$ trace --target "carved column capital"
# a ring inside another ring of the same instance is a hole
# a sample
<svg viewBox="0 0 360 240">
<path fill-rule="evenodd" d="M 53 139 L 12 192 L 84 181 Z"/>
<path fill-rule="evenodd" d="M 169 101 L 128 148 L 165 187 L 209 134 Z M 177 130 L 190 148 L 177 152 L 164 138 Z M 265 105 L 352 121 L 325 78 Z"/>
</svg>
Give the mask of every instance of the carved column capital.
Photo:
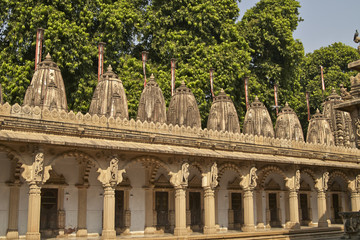
<svg viewBox="0 0 360 240">
<path fill-rule="evenodd" d="M 257 168 L 253 167 L 251 167 L 249 172 L 245 175 L 242 176 L 242 179 L 240 183 L 240 186 L 246 191 L 250 190 L 251 192 L 257 185 L 257 181 L 258 177 L 256 173 L 257 172 Z"/>
<path fill-rule="evenodd" d="M 300 180 L 301 176 L 300 174 L 300 170 L 296 170 L 294 175 L 286 178 L 286 186 L 290 191 L 291 192 L 297 192 L 300 188 Z"/>
<path fill-rule="evenodd" d="M 108 168 L 104 170 L 100 168 L 98 168 L 97 173 L 98 171 L 99 175 L 97 179 L 100 181 L 105 189 L 109 187 L 113 188 L 117 185 L 123 181 L 123 179 L 122 174 L 126 172 L 125 169 L 119 170 L 118 168 L 118 164 L 119 160 L 115 157 L 111 159 L 111 160 Z"/>
<path fill-rule="evenodd" d="M 318 192 L 326 192 L 328 188 L 329 172 L 324 172 L 323 174 L 316 179 L 316 182 L 315 187 Z"/>
<path fill-rule="evenodd" d="M 22 176 L 26 181 L 30 185 L 35 185 L 40 186 L 46 182 L 49 178 L 50 176 L 49 172 L 52 168 L 51 164 L 48 166 L 44 166 L 44 155 L 41 151 L 35 155 L 35 157 L 34 162 L 30 165 L 22 164 L 22 166 L 21 166 L 24 170 L 22 174 Z"/>
<path fill-rule="evenodd" d="M 184 163 L 179 171 L 175 173 L 173 172 L 169 172 L 170 178 L 170 183 L 176 188 L 183 188 L 187 187 L 188 183 L 189 171 L 188 169 L 189 165 L 188 163 Z"/>
<path fill-rule="evenodd" d="M 202 187 L 206 189 L 209 188 L 212 190 L 218 185 L 218 180 L 217 182 L 218 175 L 218 171 L 217 164 L 215 163 L 211 166 L 210 172 L 204 173 L 202 175 Z"/>
</svg>

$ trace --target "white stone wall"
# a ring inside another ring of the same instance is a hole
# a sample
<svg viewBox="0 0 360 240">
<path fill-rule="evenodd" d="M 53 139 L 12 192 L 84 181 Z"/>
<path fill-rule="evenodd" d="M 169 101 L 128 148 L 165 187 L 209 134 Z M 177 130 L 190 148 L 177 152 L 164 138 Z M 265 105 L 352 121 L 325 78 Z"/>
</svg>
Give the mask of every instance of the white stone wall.
<svg viewBox="0 0 360 240">
<path fill-rule="evenodd" d="M 102 186 L 101 184 L 97 179 L 97 178 L 99 174 L 95 171 L 98 169 L 92 169 L 89 176 L 89 181 L 90 187 L 88 188 L 87 195 L 87 223 L 88 233 L 97 233 L 101 234 L 102 230 L 102 220 L 103 200 L 103 195 L 104 191 Z"/>
<path fill-rule="evenodd" d="M 20 190 L 19 210 L 19 218 L 18 227 L 19 235 L 25 235 L 27 231 L 27 227 L 28 209 L 28 202 L 29 194 L 28 196 L 29 190 L 28 183 L 24 182 L 21 187 Z"/>
</svg>

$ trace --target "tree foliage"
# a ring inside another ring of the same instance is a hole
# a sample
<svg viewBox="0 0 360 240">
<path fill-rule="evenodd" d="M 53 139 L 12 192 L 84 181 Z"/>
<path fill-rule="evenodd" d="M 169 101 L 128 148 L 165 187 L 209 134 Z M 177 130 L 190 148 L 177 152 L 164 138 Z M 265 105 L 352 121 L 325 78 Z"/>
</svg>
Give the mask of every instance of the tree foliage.
<svg viewBox="0 0 360 240">
<path fill-rule="evenodd" d="M 348 69 L 348 63 L 355 61 L 359 59 L 359 55 L 356 49 L 341 43 L 335 43 L 333 44 L 319 49 L 307 54 L 301 66 L 301 80 L 302 92 L 308 91 L 310 94 L 310 110 L 313 115 L 318 107 L 322 111 L 322 103 L 331 92 L 333 88 L 338 90 L 341 83 L 347 88 L 350 89 L 350 77 L 355 75 L 355 73 Z M 304 126 L 305 128 L 307 125 L 307 113 L 306 102 L 304 101 L 299 104 L 299 108 L 303 110 L 298 112 L 299 117 Z M 323 66 L 324 71 L 325 93 L 322 92 L 321 73 L 320 66 Z"/>
<path fill-rule="evenodd" d="M 144 2 L 140 0 L 120 0 L 116 1 L 100 0 L 89 1 L 85 0 L 68 0 L 38 1 L 32 0 L 22 1 L 0 0 L 0 32 L 0 44 L 1 48 L 0 55 L 0 74 L 1 82 L 4 86 L 5 100 L 11 103 L 21 103 L 34 71 L 34 55 L 35 51 L 36 29 L 40 27 L 45 28 L 43 54 L 49 52 L 60 67 L 65 83 L 69 107 L 76 111 L 87 111 L 97 79 L 97 46 L 100 41 L 106 42 L 106 63 L 112 63 L 116 68 L 120 66 L 119 59 L 128 55 L 134 47 L 134 41 L 139 28 L 142 23 L 142 18 Z"/>
<path fill-rule="evenodd" d="M 293 33 L 302 19 L 299 16 L 299 12 L 300 4 L 295 0 L 261 0 L 252 8 L 247 11 L 238 26 L 252 50 L 251 55 L 252 58 L 250 66 L 251 74 L 249 84 L 250 95 L 253 99 L 256 94 L 259 98 L 269 108 L 274 105 L 274 84 L 278 84 L 279 88 L 278 93 L 279 104 L 282 105 L 289 101 L 290 106 L 294 107 L 298 104 L 297 99 L 292 96 L 300 94 L 299 89 L 300 70 L 299 66 L 303 58 L 304 54 L 302 43 L 293 38 Z M 275 110 L 270 112 L 275 121 Z"/>
</svg>

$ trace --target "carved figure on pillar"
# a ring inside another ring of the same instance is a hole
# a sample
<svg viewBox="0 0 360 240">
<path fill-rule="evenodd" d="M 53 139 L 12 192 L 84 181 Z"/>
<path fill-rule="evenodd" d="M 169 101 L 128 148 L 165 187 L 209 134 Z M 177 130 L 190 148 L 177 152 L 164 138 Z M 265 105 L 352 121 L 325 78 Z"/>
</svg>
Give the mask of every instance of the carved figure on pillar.
<svg viewBox="0 0 360 240">
<path fill-rule="evenodd" d="M 244 196 L 244 224 L 241 230 L 245 232 L 254 231 L 255 227 L 254 218 L 253 194 L 253 190 L 257 185 L 257 177 L 258 179 L 256 172 L 257 172 L 257 168 L 255 167 L 251 167 L 249 172 L 247 174 L 242 176 L 242 181 L 241 179 L 240 185 L 244 190 L 245 191 Z"/>
<path fill-rule="evenodd" d="M 108 168 L 104 170 L 100 168 L 96 171 L 100 174 L 97 179 L 101 182 L 104 188 L 104 199 L 103 218 L 103 222 L 102 239 L 116 239 L 116 233 L 114 224 L 115 222 L 115 189 L 114 191 L 115 186 L 122 182 L 123 179 L 122 174 L 126 172 L 125 169 L 118 170 L 118 164 L 119 160 L 115 157 L 111 159 Z"/>
<path fill-rule="evenodd" d="M 50 177 L 49 171 L 53 168 L 51 166 L 44 166 L 44 155 L 41 151 L 35 155 L 33 164 L 31 165 L 22 164 L 23 171 L 22 176 L 26 181 L 29 185 L 28 217 L 26 239 L 33 239 L 40 240 L 40 231 L 39 233 L 40 225 L 40 217 L 41 195 L 41 185 L 45 183 Z"/>
<path fill-rule="evenodd" d="M 179 171 L 175 173 L 173 172 L 169 172 L 170 177 L 170 182 L 175 188 L 175 222 L 174 235 L 178 236 L 182 235 L 186 235 L 188 234 L 188 230 L 186 228 L 186 194 L 185 189 L 188 184 L 189 171 L 188 169 L 189 165 L 188 163 L 184 163 Z"/>
<path fill-rule="evenodd" d="M 174 172 L 170 172 L 169 175 L 171 176 L 170 181 L 170 182 L 174 187 L 178 187 L 182 186 L 186 187 L 188 184 L 189 171 L 188 169 L 189 165 L 188 163 L 184 163 L 179 171 L 175 173 Z"/>
</svg>

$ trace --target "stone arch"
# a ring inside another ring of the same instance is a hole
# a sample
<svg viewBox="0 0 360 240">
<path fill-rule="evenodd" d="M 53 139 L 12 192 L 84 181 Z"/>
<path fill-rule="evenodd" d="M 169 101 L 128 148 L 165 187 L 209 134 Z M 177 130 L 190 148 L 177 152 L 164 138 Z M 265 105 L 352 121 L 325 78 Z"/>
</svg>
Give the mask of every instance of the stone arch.
<svg viewBox="0 0 360 240">
<path fill-rule="evenodd" d="M 22 163 L 26 163 L 25 162 L 19 153 L 15 150 L 7 146 L 0 144 L 0 151 L 2 151 L 6 152 L 8 157 L 10 160 L 14 160 L 18 161 Z"/>
<path fill-rule="evenodd" d="M 350 181 L 347 175 L 342 171 L 338 170 L 335 170 L 331 172 L 330 171 L 328 185 L 329 187 L 333 185 L 336 180 L 336 177 L 341 178 L 344 184 L 344 191 L 348 190 L 348 186 Z"/>
<path fill-rule="evenodd" d="M 235 172 L 239 174 L 240 176 L 238 177 L 242 176 L 242 172 L 240 168 L 236 164 L 228 162 L 221 164 L 218 168 L 218 180 L 220 183 L 221 178 L 225 172 L 226 170 L 230 170 Z"/>
<path fill-rule="evenodd" d="M 300 175 L 301 179 L 300 182 L 304 181 L 306 182 L 303 176 L 306 175 L 310 178 L 312 182 L 311 182 L 310 186 L 312 190 L 313 189 L 316 183 L 315 173 L 310 169 L 308 168 L 302 168 L 304 169 L 300 169 Z"/>
<path fill-rule="evenodd" d="M 200 162 L 196 161 L 190 161 L 189 164 L 193 167 L 197 169 L 200 173 L 201 174 L 205 172 L 205 167 L 204 165 L 206 164 L 201 164 Z"/>
<path fill-rule="evenodd" d="M 68 157 L 74 157 L 80 161 L 85 160 L 91 169 L 91 167 L 99 168 L 100 166 L 97 160 L 92 156 L 82 151 L 77 150 L 75 149 L 71 150 L 68 150 L 54 156 L 49 162 L 51 164 L 55 162 L 59 159 L 67 156 Z"/>
<path fill-rule="evenodd" d="M 168 164 L 164 163 L 163 161 L 158 158 L 154 156 L 148 155 L 141 155 L 143 156 L 138 156 L 132 159 L 126 163 L 124 165 L 122 168 L 123 169 L 129 168 L 132 164 L 139 163 L 141 163 L 146 166 L 148 163 L 148 165 L 152 165 L 153 167 L 150 179 L 150 182 L 154 182 L 158 171 L 161 166 L 163 168 L 168 172 L 172 171 Z"/>
<path fill-rule="evenodd" d="M 273 173 L 276 173 L 283 177 L 283 178 L 285 182 L 286 176 L 283 170 L 280 168 L 276 166 L 272 165 L 268 165 L 260 169 L 259 174 L 258 173 L 259 178 L 258 183 L 261 183 L 259 184 L 263 189 L 265 186 L 265 182 L 268 176 Z"/>
</svg>

